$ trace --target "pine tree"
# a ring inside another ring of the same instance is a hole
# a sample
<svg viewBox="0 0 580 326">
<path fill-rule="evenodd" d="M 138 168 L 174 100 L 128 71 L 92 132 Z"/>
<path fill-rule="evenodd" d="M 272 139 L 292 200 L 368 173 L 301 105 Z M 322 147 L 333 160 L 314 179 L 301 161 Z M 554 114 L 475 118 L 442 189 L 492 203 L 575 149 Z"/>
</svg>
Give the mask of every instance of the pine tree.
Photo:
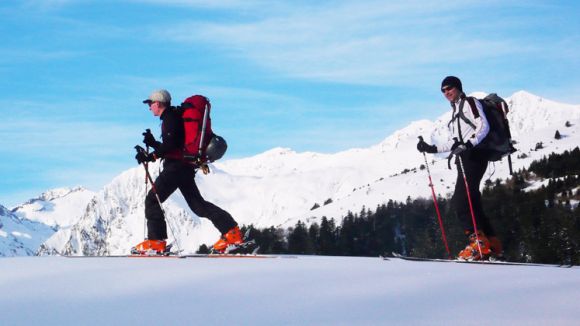
<svg viewBox="0 0 580 326">
<path fill-rule="evenodd" d="M 207 245 L 203 244 L 198 248 L 199 249 L 195 252 L 198 254 L 209 254 L 210 252 L 210 251 Z"/>
<path fill-rule="evenodd" d="M 317 246 L 319 249 L 319 254 L 328 255 L 334 255 L 338 254 L 337 239 L 337 231 L 336 226 L 333 219 L 328 220 L 324 215 L 321 221 L 318 240 Z"/>
<path fill-rule="evenodd" d="M 309 242 L 311 243 L 313 252 L 315 254 L 320 254 L 319 241 L 320 232 L 320 228 L 317 223 L 314 223 L 309 227 L 308 232 Z"/>
<path fill-rule="evenodd" d="M 341 226 L 339 230 L 338 241 L 338 247 L 340 255 L 353 255 L 355 243 L 355 228 L 354 223 L 355 217 L 353 213 L 349 211 L 342 221 Z"/>
<path fill-rule="evenodd" d="M 311 244 L 308 234 L 308 231 L 305 225 L 302 221 L 298 221 L 296 225 L 290 232 L 288 239 L 288 252 L 291 254 L 314 254 L 312 242 Z"/>
<path fill-rule="evenodd" d="M 252 230 L 250 234 L 250 237 L 255 240 L 260 247 L 260 252 L 265 254 L 272 253 L 287 253 L 287 245 L 285 241 L 284 230 L 272 226 L 268 228 L 260 230 L 252 227 Z"/>
</svg>

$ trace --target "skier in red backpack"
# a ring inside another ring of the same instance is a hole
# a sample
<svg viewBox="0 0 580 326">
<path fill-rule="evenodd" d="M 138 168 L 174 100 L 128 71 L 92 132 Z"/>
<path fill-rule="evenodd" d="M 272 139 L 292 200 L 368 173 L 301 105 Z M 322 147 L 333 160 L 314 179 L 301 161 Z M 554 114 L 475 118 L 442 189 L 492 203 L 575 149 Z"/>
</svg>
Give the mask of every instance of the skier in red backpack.
<svg viewBox="0 0 580 326">
<path fill-rule="evenodd" d="M 141 148 L 135 157 L 139 164 L 153 162 L 157 159 L 164 159 L 163 168 L 145 199 L 145 214 L 148 232 L 147 239 L 131 249 L 132 254 L 151 255 L 149 254 L 166 254 L 167 225 L 160 203 L 164 202 L 175 190 L 179 189 L 191 210 L 198 216 L 208 218 L 220 232 L 222 236 L 213 246 L 213 252 L 224 253 L 230 245 L 236 246 L 242 244 L 243 237 L 237 223 L 229 213 L 215 205 L 203 199 L 195 182 L 196 169 L 202 167 L 184 158 L 185 129 L 183 117 L 177 109 L 171 106 L 171 96 L 167 90 L 155 90 L 143 103 L 147 104 L 153 115 L 161 119 L 162 142 L 156 141 L 153 135 L 148 131 L 143 133 L 145 145 L 154 149 L 153 153 L 149 153 Z"/>
<path fill-rule="evenodd" d="M 448 76 L 442 81 L 441 91 L 453 108 L 452 120 L 448 124 L 454 137 L 460 141 L 450 142 L 439 146 L 429 145 L 421 139 L 417 145 L 417 149 L 421 152 L 434 153 L 450 152 L 457 157 L 456 162 L 458 172 L 455 189 L 452 200 L 457 212 L 457 216 L 462 223 L 466 234 L 469 239 L 469 244 L 458 254 L 458 258 L 468 260 L 480 260 L 487 259 L 491 256 L 502 256 L 502 246 L 482 208 L 481 199 L 480 184 L 488 165 L 488 160 L 477 155 L 477 151 L 471 150 L 485 138 L 489 130 L 489 125 L 480 102 L 474 98 L 467 98 L 462 88 L 462 84 L 459 78 L 452 76 Z M 468 189 L 464 186 L 467 179 Z M 462 170 L 461 161 L 463 165 L 464 171 Z"/>
</svg>

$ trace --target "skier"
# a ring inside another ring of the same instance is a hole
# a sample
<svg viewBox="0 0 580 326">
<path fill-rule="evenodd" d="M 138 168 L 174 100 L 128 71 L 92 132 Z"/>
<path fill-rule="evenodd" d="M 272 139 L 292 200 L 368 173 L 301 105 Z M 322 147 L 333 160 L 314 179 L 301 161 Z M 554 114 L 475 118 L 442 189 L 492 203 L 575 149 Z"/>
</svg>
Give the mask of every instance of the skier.
<svg viewBox="0 0 580 326">
<path fill-rule="evenodd" d="M 163 168 L 145 199 L 145 214 L 148 232 L 147 239 L 131 249 L 133 254 L 162 254 L 166 252 L 167 226 L 160 202 L 164 202 L 175 190 L 179 189 L 191 210 L 198 216 L 208 218 L 220 232 L 222 236 L 213 246 L 213 252 L 224 253 L 230 245 L 236 246 L 242 244 L 243 238 L 237 223 L 229 213 L 213 204 L 204 200 L 195 182 L 196 165 L 184 160 L 183 155 L 185 132 L 183 119 L 181 115 L 171 104 L 171 95 L 167 90 L 161 89 L 152 92 L 143 103 L 147 104 L 153 115 L 161 119 L 162 142 L 156 141 L 153 135 L 149 132 L 143 133 L 145 145 L 153 148 L 155 152 L 149 153 L 140 149 L 135 157 L 139 164 L 153 162 L 157 159 L 164 159 Z"/>
<path fill-rule="evenodd" d="M 460 79 L 454 76 L 449 76 L 442 80 L 441 91 L 450 103 L 453 110 L 452 119 L 448 125 L 455 140 L 439 146 L 429 145 L 421 138 L 416 148 L 421 152 L 433 153 L 450 152 L 456 156 L 457 174 L 457 179 L 452 201 L 456 209 L 457 216 L 461 223 L 469 240 L 469 244 L 458 254 L 458 258 L 468 260 L 482 260 L 494 256 L 498 257 L 502 255 L 502 245 L 483 210 L 481 200 L 480 184 L 488 164 L 487 159 L 478 156 L 477 151 L 471 150 L 485 138 L 489 130 L 489 125 L 480 102 L 473 98 L 468 99 L 463 91 Z M 462 170 L 458 155 L 461 159 L 465 171 Z M 471 124 L 465 123 L 464 118 L 472 122 Z M 468 189 L 465 188 L 465 179 L 467 179 Z M 473 220 L 471 213 L 470 204 L 473 209 Z"/>
</svg>

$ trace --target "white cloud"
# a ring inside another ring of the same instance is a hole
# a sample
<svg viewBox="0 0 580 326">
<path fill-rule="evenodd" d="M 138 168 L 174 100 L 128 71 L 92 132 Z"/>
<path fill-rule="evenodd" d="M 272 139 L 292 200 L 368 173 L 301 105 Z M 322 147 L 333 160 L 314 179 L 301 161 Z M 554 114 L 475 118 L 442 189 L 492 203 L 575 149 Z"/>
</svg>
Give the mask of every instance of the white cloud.
<svg viewBox="0 0 580 326">
<path fill-rule="evenodd" d="M 273 1 L 257 0 L 222 0 L 218 1 L 210 0 L 130 0 L 128 1 L 143 4 L 147 4 L 163 6 L 174 6 L 194 8 L 195 9 L 200 8 L 215 9 L 238 10 L 242 8 L 248 8 L 255 9 L 266 8 L 277 5 L 271 2 Z"/>
<path fill-rule="evenodd" d="M 521 52 L 528 49 L 516 46 L 516 40 L 490 33 L 485 36 L 472 35 L 471 20 L 477 18 L 476 12 L 470 15 L 465 13 L 477 6 L 451 1 L 443 3 L 418 2 L 392 4 L 380 1 L 359 3 L 341 2 L 331 8 L 327 2 L 325 6 L 292 8 L 252 21 L 225 23 L 211 23 L 199 21 L 180 24 L 162 29 L 157 33 L 177 42 L 191 43 L 201 41 L 216 45 L 236 56 L 248 59 L 269 69 L 294 77 L 326 81 L 386 85 L 397 85 L 414 83 L 423 75 L 432 73 L 440 77 L 438 66 L 472 63 L 476 60 L 489 59 Z M 487 31 L 496 32 L 492 26 L 484 26 Z"/>
<path fill-rule="evenodd" d="M 14 65 L 15 63 L 26 62 L 35 62 L 58 61 L 62 61 L 72 59 L 78 57 L 85 56 L 88 52 L 63 50 L 49 51 L 45 51 L 26 49 L 0 49 L 0 64 L 5 64 Z"/>
<path fill-rule="evenodd" d="M 29 10 L 54 10 L 62 8 L 75 2 L 75 0 L 25 0 L 23 3 L 23 7 Z"/>
</svg>

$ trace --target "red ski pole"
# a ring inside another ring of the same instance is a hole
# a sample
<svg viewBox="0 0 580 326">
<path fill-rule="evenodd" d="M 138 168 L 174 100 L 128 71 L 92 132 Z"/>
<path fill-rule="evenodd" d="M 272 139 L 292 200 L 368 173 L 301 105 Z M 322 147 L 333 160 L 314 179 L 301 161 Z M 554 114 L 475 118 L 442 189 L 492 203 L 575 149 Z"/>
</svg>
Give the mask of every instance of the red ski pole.
<svg viewBox="0 0 580 326">
<path fill-rule="evenodd" d="M 428 173 L 429 183 L 429 187 L 431 188 L 432 196 L 437 215 L 441 231 L 443 241 L 449 258 L 450 260 L 452 257 L 449 248 L 441 216 L 434 188 L 428 162 L 426 156 L 427 155 L 423 152 L 424 159 L 425 161 L 425 165 Z M 419 136 L 419 140 L 423 141 L 423 137 Z"/>
<path fill-rule="evenodd" d="M 457 155 L 458 159 L 459 158 L 461 173 L 463 175 L 468 201 L 471 215 L 478 248 L 479 254 L 480 252 L 480 257 L 483 257 L 482 249 L 481 248 L 480 243 L 475 216 L 472 203 L 468 182 L 464 171 L 464 167 L 462 159 L 460 155 Z"/>
</svg>

